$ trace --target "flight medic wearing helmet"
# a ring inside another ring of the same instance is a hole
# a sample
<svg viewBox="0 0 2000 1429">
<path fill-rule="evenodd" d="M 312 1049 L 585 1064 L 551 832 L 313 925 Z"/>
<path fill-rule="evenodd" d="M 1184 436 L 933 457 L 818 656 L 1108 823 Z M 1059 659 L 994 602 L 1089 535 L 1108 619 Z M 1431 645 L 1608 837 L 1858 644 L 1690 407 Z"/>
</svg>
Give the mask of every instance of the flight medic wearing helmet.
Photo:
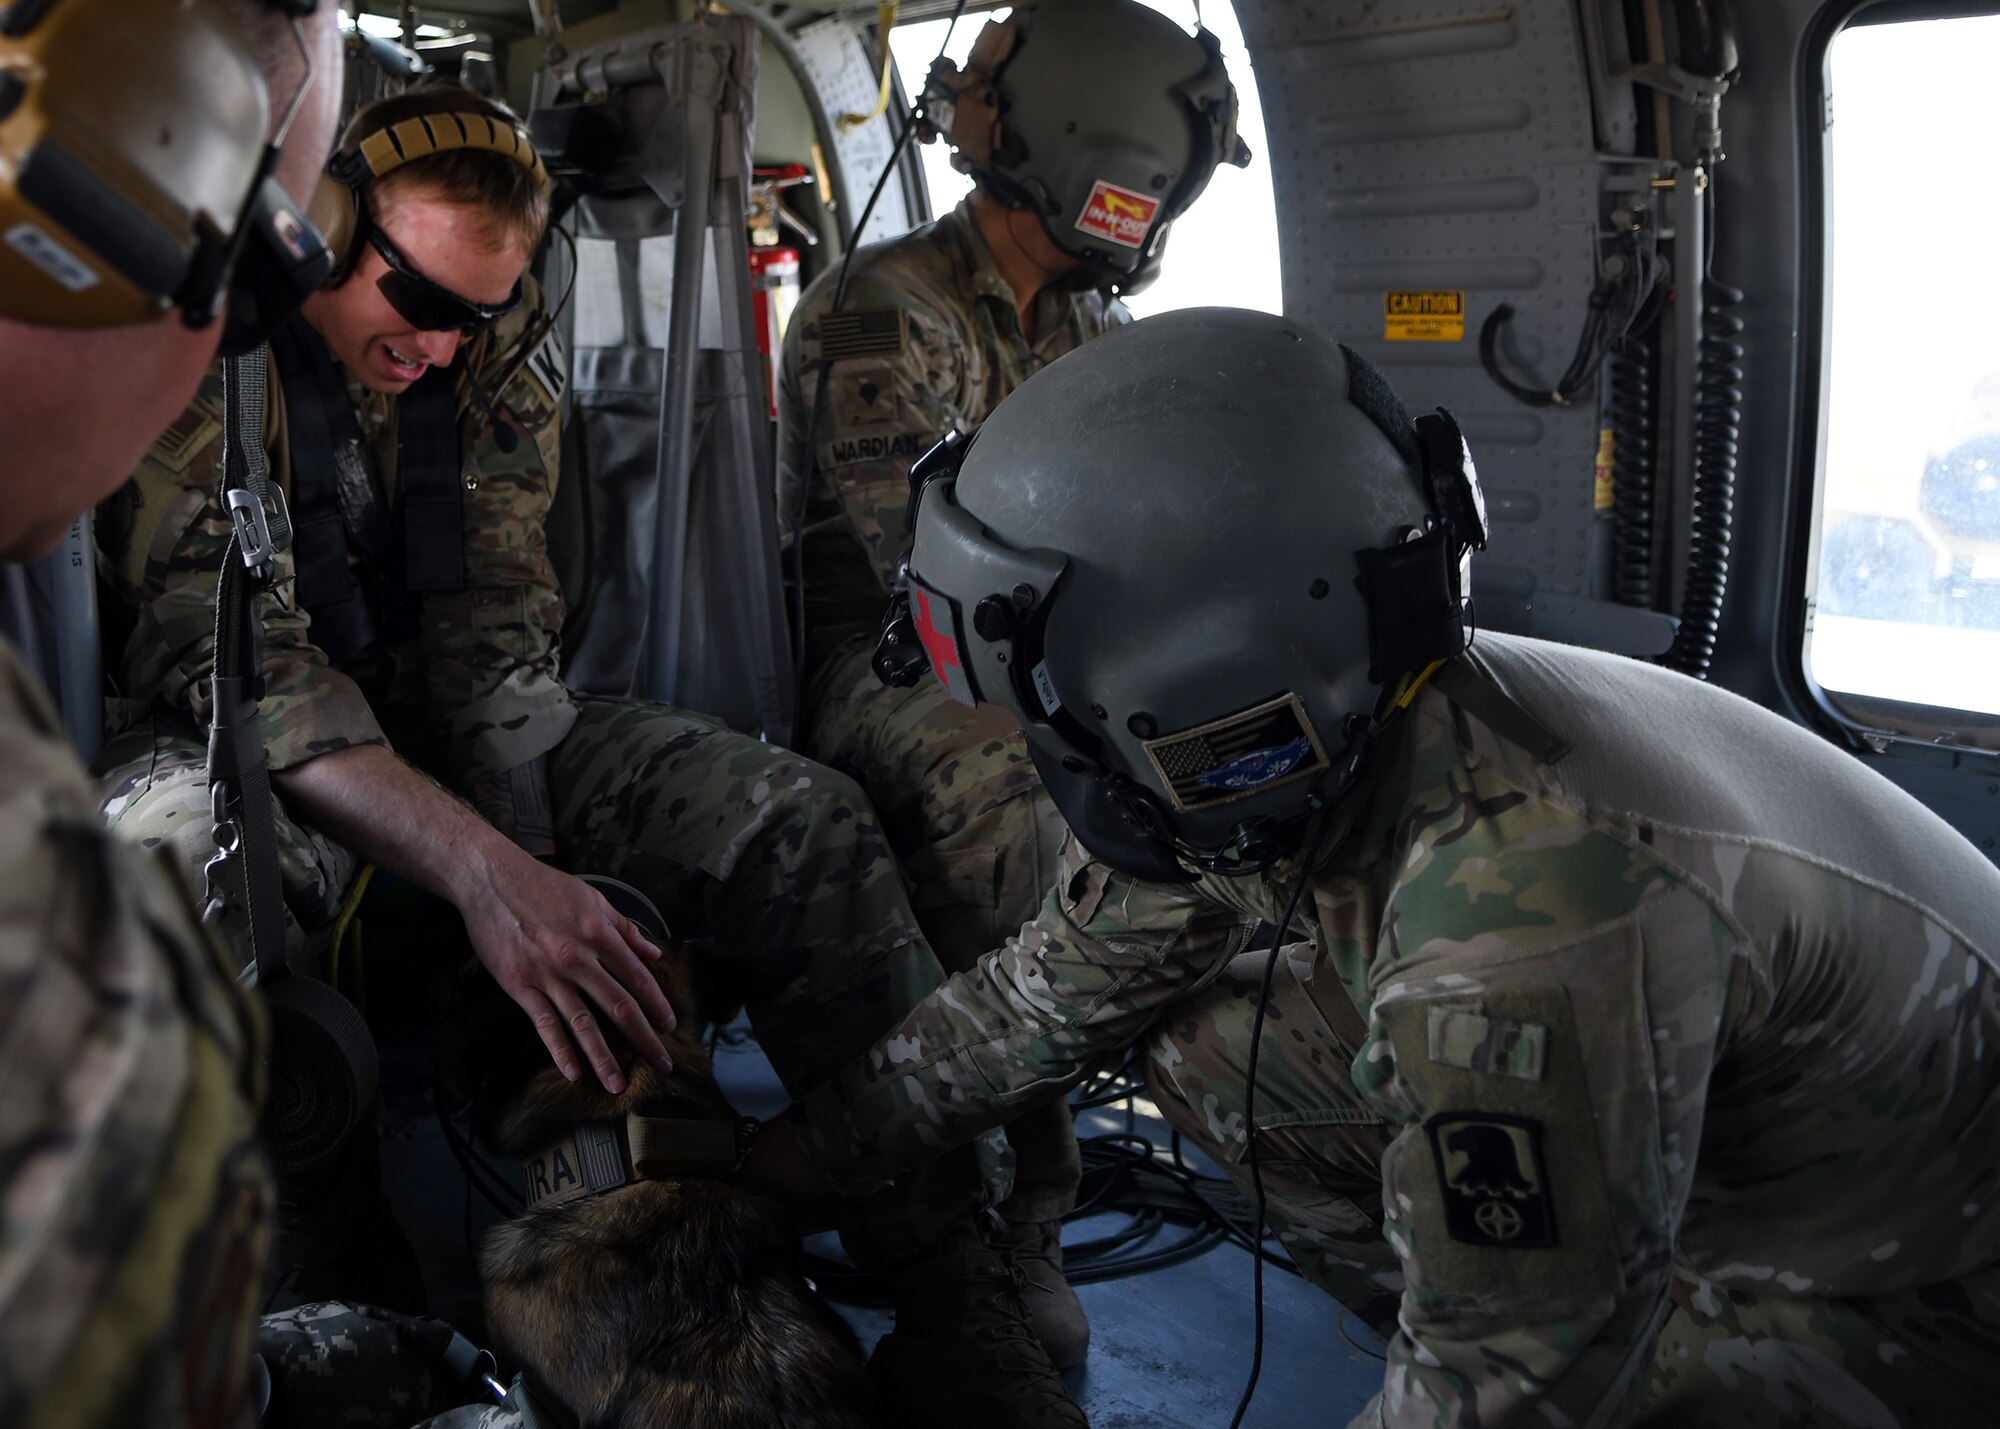
<svg viewBox="0 0 2000 1429">
<path fill-rule="evenodd" d="M 806 697 L 800 747 L 863 784 L 896 848 L 920 920 L 946 969 L 962 969 L 1029 919 L 1054 876 L 1062 823 L 1036 780 L 1022 737 L 1001 712 L 954 705 L 935 685 L 886 691 L 869 668 L 883 603 L 908 540 L 903 518 L 910 464 L 948 431 L 970 431 L 1033 372 L 1130 318 L 1116 294 L 1138 291 L 1158 271 L 1172 222 L 1201 195 L 1218 164 L 1249 162 L 1236 131 L 1237 102 L 1213 34 L 1186 30 L 1135 0 L 1041 0 L 983 27 L 962 72 L 942 59 L 925 84 L 926 120 L 976 186 L 964 204 L 935 223 L 856 253 L 843 294 L 831 272 L 809 289 L 787 330 L 780 383 L 780 517 L 801 573 Z M 1003 1236 L 1030 1275 L 1030 1312 L 1054 1362 L 1065 1368 L 1085 1359 L 1089 1326 L 1062 1276 L 1057 1223 L 1073 1203 L 1080 1164 L 1065 1108 L 1051 1107 L 1008 1128 L 1015 1161 Z"/>
<path fill-rule="evenodd" d="M 907 615 L 885 638 L 885 664 L 909 674 L 915 647 L 953 698 L 995 705 L 1016 718 L 1073 833 L 1058 883 L 1033 926 L 917 1009 L 864 1060 L 764 1129 L 748 1170 L 770 1186 L 856 1193 L 1067 1089 L 1116 1049 L 1143 1042 L 1151 1093 L 1171 1122 L 1248 1187 L 1257 1164 L 1278 1234 L 1304 1273 L 1390 1338 L 1383 1389 L 1353 1424 L 1939 1425 L 1987 1422 L 2000 1387 L 2000 878 L 1993 865 L 1919 803 L 1801 727 L 1716 688 L 1620 656 L 1471 632 L 1467 570 L 1486 528 L 1468 450 L 1446 413 L 1411 419 L 1370 363 L 1282 318 L 1214 309 L 1170 314 L 1113 333 L 1027 383 L 966 443 L 941 451 L 916 474 Z M 1280 925 L 1283 952 L 1247 951 L 1260 922 Z"/>
</svg>

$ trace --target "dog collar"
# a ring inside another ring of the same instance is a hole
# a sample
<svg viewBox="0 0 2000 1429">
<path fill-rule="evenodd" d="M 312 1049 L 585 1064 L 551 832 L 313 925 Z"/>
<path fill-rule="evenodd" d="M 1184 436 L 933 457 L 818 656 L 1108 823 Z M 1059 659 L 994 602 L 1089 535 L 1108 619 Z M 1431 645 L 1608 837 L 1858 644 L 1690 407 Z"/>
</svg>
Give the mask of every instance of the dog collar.
<svg viewBox="0 0 2000 1429">
<path fill-rule="evenodd" d="M 531 1209 L 596 1195 L 643 1180 L 724 1177 L 740 1168 L 759 1123 L 754 1119 L 674 1119 L 631 1113 L 622 1118 L 583 1123 L 572 1133 L 523 1158 L 527 1208 Z"/>
</svg>

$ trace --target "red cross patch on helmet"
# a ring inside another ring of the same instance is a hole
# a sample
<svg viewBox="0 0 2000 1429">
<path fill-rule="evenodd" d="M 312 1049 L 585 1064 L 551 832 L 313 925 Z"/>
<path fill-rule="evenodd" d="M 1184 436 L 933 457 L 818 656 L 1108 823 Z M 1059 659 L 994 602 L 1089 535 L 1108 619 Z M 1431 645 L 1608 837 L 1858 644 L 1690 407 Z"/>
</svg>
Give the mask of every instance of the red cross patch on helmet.
<svg viewBox="0 0 2000 1429">
<path fill-rule="evenodd" d="M 969 706 L 977 704 L 977 695 L 964 659 L 955 605 L 950 598 L 932 591 L 912 578 L 910 586 L 911 608 L 919 638 L 929 658 L 931 668 L 952 699 Z"/>
</svg>

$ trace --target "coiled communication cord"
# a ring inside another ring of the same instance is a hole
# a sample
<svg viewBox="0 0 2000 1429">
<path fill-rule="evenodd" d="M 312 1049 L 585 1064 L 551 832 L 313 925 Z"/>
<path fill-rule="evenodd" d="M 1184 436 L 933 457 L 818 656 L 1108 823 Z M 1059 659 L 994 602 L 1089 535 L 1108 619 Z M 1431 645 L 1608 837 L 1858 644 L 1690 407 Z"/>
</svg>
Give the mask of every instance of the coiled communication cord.
<svg viewBox="0 0 2000 1429">
<path fill-rule="evenodd" d="M 1745 293 L 1714 278 L 1710 256 L 1705 256 L 1700 292 L 1704 304 L 1695 388 L 1693 489 L 1691 499 L 1691 540 L 1679 630 L 1662 664 L 1703 680 L 1708 676 L 1719 634 L 1728 578 L 1729 552 L 1743 400 L 1743 319 L 1731 310 L 1743 302 Z M 1709 189 L 1709 236 L 1713 240 L 1714 188 Z"/>
<path fill-rule="evenodd" d="M 1614 347 L 1609 367 L 1610 389 L 1607 423 L 1613 439 L 1613 595 L 1618 603 L 1639 608 L 1652 607 L 1654 433 L 1655 419 L 1652 373 L 1653 354 L 1649 341 L 1630 333 Z"/>
</svg>

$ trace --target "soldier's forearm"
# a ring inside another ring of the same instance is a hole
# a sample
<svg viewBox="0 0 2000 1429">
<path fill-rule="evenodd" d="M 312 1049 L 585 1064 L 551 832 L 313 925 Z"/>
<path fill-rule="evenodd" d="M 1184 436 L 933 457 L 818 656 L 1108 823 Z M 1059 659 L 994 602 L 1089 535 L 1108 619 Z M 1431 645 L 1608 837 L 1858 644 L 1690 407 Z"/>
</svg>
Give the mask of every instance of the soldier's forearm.
<svg viewBox="0 0 2000 1429">
<path fill-rule="evenodd" d="M 273 775 L 273 782 L 301 820 L 382 868 L 457 905 L 466 898 L 491 860 L 519 851 L 477 813 L 387 749 L 377 746 L 357 746 L 330 751 Z"/>
</svg>

